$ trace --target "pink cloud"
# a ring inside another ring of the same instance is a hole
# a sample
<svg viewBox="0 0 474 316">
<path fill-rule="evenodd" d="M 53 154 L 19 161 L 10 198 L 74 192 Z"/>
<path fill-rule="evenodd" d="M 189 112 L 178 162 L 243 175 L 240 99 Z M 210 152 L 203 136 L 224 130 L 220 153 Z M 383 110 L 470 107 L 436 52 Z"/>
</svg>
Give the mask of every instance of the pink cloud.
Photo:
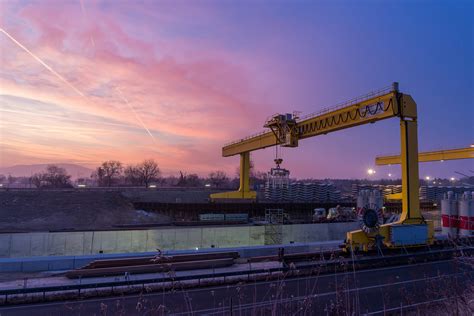
<svg viewBox="0 0 474 316">
<path fill-rule="evenodd" d="M 93 114 L 97 117 L 133 126 L 140 126 L 129 107 L 117 94 L 117 87 L 123 92 L 146 126 L 158 140 L 158 149 L 143 130 L 131 132 L 102 126 L 99 130 L 100 122 L 90 127 L 85 127 L 71 121 L 60 121 L 57 126 L 48 126 L 52 121 L 39 116 L 30 124 L 22 125 L 23 131 L 11 134 L 12 138 L 3 141 L 0 146 L 4 152 L 1 164 L 11 164 L 20 158 L 45 160 L 49 159 L 72 160 L 88 164 L 113 157 L 128 162 L 140 161 L 144 156 L 157 157 L 165 170 L 188 170 L 191 161 L 197 172 L 204 173 L 214 168 L 231 166 L 231 161 L 220 158 L 220 147 L 227 142 L 253 130 L 260 125 L 267 112 L 265 102 L 255 98 L 253 92 L 252 73 L 247 66 L 235 63 L 231 52 L 206 52 L 206 47 L 200 47 L 199 41 L 188 40 L 185 45 L 182 41 L 158 37 L 151 43 L 129 34 L 124 30 L 123 21 L 118 21 L 116 15 L 98 11 L 97 7 L 87 8 L 87 16 L 79 18 L 80 7 L 67 4 L 59 12 L 50 6 L 29 5 L 18 13 L 25 25 L 31 25 L 31 29 L 13 27 L 11 33 L 87 96 L 83 97 L 78 95 L 18 47 L 4 38 L 0 39 L 7 54 L 2 61 L 2 72 L 9 75 L 0 78 L 1 93 L 40 101 L 58 106 L 67 114 Z M 182 50 L 196 51 L 200 57 L 183 60 L 182 56 L 176 57 L 171 53 Z M 2 114 L 2 119 L 12 122 L 19 117 L 13 113 Z M 68 140 L 75 140 L 58 152 L 57 144 L 66 144 Z M 38 135 L 38 127 L 45 125 L 42 135 Z M 168 53 L 163 56 L 160 51 L 164 46 Z M 10 32 L 9 25 L 5 25 L 5 29 Z M 75 155 L 80 147 L 81 155 Z"/>
</svg>

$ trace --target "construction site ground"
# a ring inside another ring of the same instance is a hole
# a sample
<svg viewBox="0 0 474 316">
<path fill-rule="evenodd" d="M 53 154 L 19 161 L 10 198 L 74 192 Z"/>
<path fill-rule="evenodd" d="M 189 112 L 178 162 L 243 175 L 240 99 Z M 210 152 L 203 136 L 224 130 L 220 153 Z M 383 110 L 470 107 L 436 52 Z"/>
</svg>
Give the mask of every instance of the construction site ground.
<svg viewBox="0 0 474 316">
<path fill-rule="evenodd" d="M 121 225 L 140 224 L 167 224 L 172 222 L 170 217 L 153 212 L 148 212 L 134 209 L 132 202 L 117 191 L 80 191 L 74 190 L 48 191 L 44 190 L 10 191 L 0 191 L 0 232 L 27 232 L 73 230 L 97 230 L 118 229 Z"/>
</svg>

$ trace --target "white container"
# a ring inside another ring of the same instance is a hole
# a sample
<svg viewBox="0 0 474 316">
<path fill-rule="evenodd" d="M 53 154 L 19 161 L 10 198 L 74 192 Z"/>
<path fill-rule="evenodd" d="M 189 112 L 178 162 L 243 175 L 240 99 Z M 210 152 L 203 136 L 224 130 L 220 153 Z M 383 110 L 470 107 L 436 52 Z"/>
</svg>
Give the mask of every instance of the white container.
<svg viewBox="0 0 474 316">
<path fill-rule="evenodd" d="M 358 212 L 368 205 L 368 191 L 366 190 L 360 190 L 358 194 L 357 201 L 357 212 Z"/>
<path fill-rule="evenodd" d="M 370 192 L 369 199 L 369 203 L 370 207 L 376 210 L 378 210 L 382 208 L 383 206 L 383 197 L 378 190 L 372 190 L 374 191 Z"/>
<path fill-rule="evenodd" d="M 474 210 L 473 208 L 474 204 L 472 198 L 473 195 L 472 192 L 464 192 L 464 193 L 459 201 L 459 236 L 470 236 L 474 235 Z"/>
<path fill-rule="evenodd" d="M 458 212 L 457 201 L 452 191 L 448 191 L 444 196 L 443 200 L 441 200 L 441 211 L 442 233 L 450 237 L 456 237 L 458 232 Z"/>
</svg>

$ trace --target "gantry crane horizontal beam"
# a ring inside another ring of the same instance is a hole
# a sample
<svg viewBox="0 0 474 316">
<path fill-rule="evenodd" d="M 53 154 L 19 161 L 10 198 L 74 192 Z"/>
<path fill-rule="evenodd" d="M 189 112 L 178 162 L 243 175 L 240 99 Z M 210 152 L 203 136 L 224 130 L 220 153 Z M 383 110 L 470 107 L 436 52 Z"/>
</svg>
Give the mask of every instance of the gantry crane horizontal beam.
<svg viewBox="0 0 474 316">
<path fill-rule="evenodd" d="M 348 102 L 336 108 L 298 120 L 294 129 L 295 136 L 298 140 L 325 134 L 352 127 L 382 120 L 397 116 L 416 119 L 416 104 L 410 95 L 404 94 L 403 95 L 394 90 L 383 90 Z M 239 140 L 227 145 L 222 148 L 222 155 L 226 157 L 253 151 L 281 144 L 274 133 L 270 131 L 258 134 Z"/>
<path fill-rule="evenodd" d="M 474 159 L 474 147 L 470 147 L 444 150 L 431 151 L 419 153 L 418 158 L 419 162 L 423 162 L 442 161 L 447 160 L 470 159 Z M 391 155 L 389 156 L 382 156 L 376 157 L 375 161 L 376 165 L 390 165 L 401 164 L 401 157 L 398 155 Z"/>
</svg>

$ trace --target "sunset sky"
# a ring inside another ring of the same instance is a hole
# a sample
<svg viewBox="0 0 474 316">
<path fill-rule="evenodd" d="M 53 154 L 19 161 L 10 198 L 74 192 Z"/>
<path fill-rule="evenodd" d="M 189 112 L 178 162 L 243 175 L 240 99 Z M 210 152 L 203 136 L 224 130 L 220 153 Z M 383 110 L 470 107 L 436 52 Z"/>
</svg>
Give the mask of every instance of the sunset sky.
<svg viewBox="0 0 474 316">
<path fill-rule="evenodd" d="M 234 176 L 239 158 L 221 158 L 221 146 L 228 142 L 262 130 L 266 118 L 274 113 L 298 111 L 307 114 L 398 81 L 402 92 L 411 94 L 418 105 L 420 150 L 460 147 L 474 143 L 474 88 L 473 37 L 474 5 L 471 1 L 106 1 L 0 1 L 0 167 L 22 164 L 51 163 L 76 163 L 92 168 L 105 160 L 116 159 L 126 163 L 135 163 L 147 158 L 155 158 L 166 175 L 183 170 L 204 175 L 219 168 Z M 367 168 L 374 166 L 374 156 L 399 152 L 399 124 L 397 120 L 390 120 L 301 141 L 299 149 L 283 149 L 284 166 L 296 177 L 337 178 L 365 177 Z M 419 176 L 455 177 L 454 170 L 466 173 L 474 169 L 473 160 L 422 164 Z M 273 164 L 275 150 L 271 148 L 252 154 L 257 170 L 268 170 Z M 383 177 L 389 172 L 399 177 L 399 167 L 378 167 L 376 176 Z"/>
</svg>

